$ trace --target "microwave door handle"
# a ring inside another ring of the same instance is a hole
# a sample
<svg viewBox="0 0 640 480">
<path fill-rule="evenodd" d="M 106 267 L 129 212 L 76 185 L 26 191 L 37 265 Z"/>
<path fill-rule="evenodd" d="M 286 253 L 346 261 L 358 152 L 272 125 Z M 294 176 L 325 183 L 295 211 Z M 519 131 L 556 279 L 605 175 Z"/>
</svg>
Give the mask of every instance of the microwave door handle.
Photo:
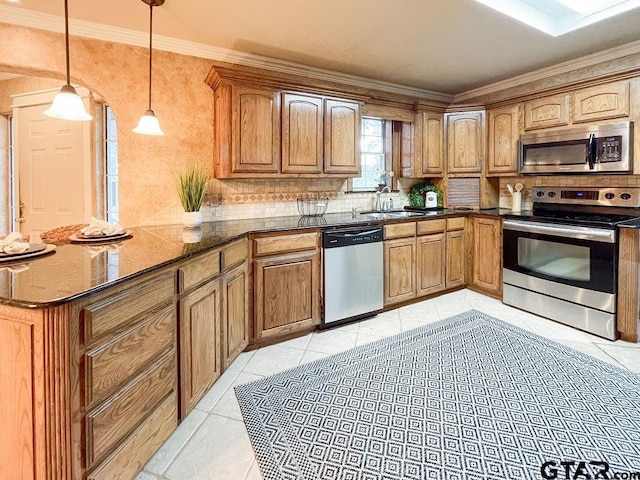
<svg viewBox="0 0 640 480">
<path fill-rule="evenodd" d="M 589 169 L 593 171 L 596 161 L 597 153 L 595 133 L 591 133 L 588 142 L 587 161 L 589 165 Z"/>
</svg>

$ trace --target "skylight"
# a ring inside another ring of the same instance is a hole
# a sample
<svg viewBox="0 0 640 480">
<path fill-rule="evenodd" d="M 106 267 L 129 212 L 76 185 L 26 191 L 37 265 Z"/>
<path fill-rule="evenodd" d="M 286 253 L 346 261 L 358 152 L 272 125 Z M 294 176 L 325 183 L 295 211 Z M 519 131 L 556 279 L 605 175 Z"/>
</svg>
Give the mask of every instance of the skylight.
<svg viewBox="0 0 640 480">
<path fill-rule="evenodd" d="M 553 36 L 559 36 L 569 32 L 620 14 L 640 6 L 640 0 L 474 0 L 546 33 Z"/>
</svg>

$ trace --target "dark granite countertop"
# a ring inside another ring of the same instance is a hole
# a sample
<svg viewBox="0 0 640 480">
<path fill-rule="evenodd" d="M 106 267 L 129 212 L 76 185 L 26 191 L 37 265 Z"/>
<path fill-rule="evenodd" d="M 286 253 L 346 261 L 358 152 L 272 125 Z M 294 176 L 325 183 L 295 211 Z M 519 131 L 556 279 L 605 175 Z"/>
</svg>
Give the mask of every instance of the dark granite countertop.
<svg viewBox="0 0 640 480">
<path fill-rule="evenodd" d="M 42 308 L 66 302 L 134 278 L 193 255 L 222 245 L 250 233 L 273 232 L 308 228 L 326 228 L 384 223 L 462 215 L 473 213 L 500 217 L 511 210 L 492 209 L 480 211 L 444 210 L 428 212 L 425 216 L 382 221 L 368 219 L 363 215 L 348 213 L 327 214 L 322 217 L 280 217 L 204 223 L 201 228 L 202 234 L 201 239 L 194 243 L 184 243 L 182 225 L 171 225 L 131 228 L 132 238 L 109 244 L 67 244 L 58 246 L 54 253 L 16 263 L 0 263 L 0 304 L 32 308 Z"/>
</svg>

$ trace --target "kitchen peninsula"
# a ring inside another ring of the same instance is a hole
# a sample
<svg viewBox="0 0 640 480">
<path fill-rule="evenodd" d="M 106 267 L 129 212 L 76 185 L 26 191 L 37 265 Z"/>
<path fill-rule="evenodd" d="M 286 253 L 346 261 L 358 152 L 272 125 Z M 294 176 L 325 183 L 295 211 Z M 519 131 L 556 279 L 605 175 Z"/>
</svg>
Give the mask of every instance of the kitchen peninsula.
<svg viewBox="0 0 640 480">
<path fill-rule="evenodd" d="M 250 286 L 252 258 L 256 257 L 254 269 L 268 268 L 274 257 L 282 268 L 320 263 L 319 228 L 373 223 L 356 214 L 347 213 L 313 217 L 288 217 L 207 223 L 203 224 L 201 241 L 184 244 L 182 225 L 132 228 L 133 237 L 111 245 L 62 244 L 52 254 L 20 264 L 0 265 L 0 412 L 3 478 L 68 479 L 130 478 L 136 474 L 232 361 L 252 341 L 259 345 L 261 339 L 272 342 L 280 336 L 315 327 L 318 321 L 320 286 L 319 270 L 308 270 L 319 277 L 300 288 L 301 305 L 288 314 L 300 316 L 300 321 L 292 325 L 270 325 L 268 300 L 258 295 L 259 286 Z M 447 212 L 418 219 L 464 218 L 461 212 Z M 260 329 L 252 325 L 252 318 L 262 318 Z"/>
</svg>

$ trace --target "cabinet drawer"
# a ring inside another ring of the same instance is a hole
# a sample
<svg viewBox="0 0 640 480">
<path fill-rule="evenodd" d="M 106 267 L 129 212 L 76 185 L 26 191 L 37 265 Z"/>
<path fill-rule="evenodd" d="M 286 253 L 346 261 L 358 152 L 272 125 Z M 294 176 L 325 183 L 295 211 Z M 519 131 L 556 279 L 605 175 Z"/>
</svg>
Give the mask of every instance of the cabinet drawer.
<svg viewBox="0 0 640 480">
<path fill-rule="evenodd" d="M 300 234 L 254 238 L 254 256 L 261 256 L 279 253 L 307 250 L 312 250 L 318 248 L 318 241 L 319 237 L 317 233 L 306 233 Z"/>
<path fill-rule="evenodd" d="M 410 223 L 403 223 L 388 225 L 384 225 L 384 238 L 387 239 L 399 238 L 404 237 L 415 236 L 416 232 L 416 225 L 415 221 Z"/>
<path fill-rule="evenodd" d="M 150 310 L 154 307 L 173 299 L 175 292 L 175 281 L 174 272 L 170 271 L 155 278 L 132 286 L 121 292 L 110 296 L 104 300 L 88 306 L 84 308 L 82 313 L 85 343 L 89 343 L 93 339 L 101 336 L 108 332 L 115 330 L 130 322 L 138 316 Z"/>
<path fill-rule="evenodd" d="M 417 222 L 417 234 L 422 235 L 436 233 L 440 233 L 445 231 L 447 223 L 446 219 L 440 219 L 436 220 L 421 221 Z"/>
<path fill-rule="evenodd" d="M 86 480 L 129 480 L 140 471 L 157 450 L 166 440 L 177 426 L 177 396 L 174 392 L 162 402 L 160 406 L 135 430 L 131 436 L 124 441 L 112 455 L 88 476 Z"/>
<path fill-rule="evenodd" d="M 223 272 L 245 261 L 248 257 L 248 245 L 246 239 L 241 241 L 235 242 L 223 248 L 221 254 L 221 268 Z"/>
<path fill-rule="evenodd" d="M 179 293 L 183 293 L 204 282 L 208 279 L 212 278 L 220 273 L 220 251 L 216 250 L 190 259 L 188 263 L 179 268 Z"/>
<path fill-rule="evenodd" d="M 447 218 L 447 230 L 449 231 L 456 230 L 460 230 L 464 229 L 465 225 L 465 217 L 456 217 L 454 218 Z"/>
<path fill-rule="evenodd" d="M 87 465 L 90 466 L 106 454 L 133 431 L 132 430 L 153 412 L 158 404 L 172 392 L 176 390 L 176 354 L 174 349 L 164 356 L 156 363 L 137 377 L 117 394 L 86 415 L 86 447 Z"/>
<path fill-rule="evenodd" d="M 88 406 L 100 401 L 117 387 L 139 372 L 144 366 L 167 350 L 175 348 L 176 342 L 176 330 L 177 318 L 175 306 L 172 304 L 162 310 L 148 315 L 146 319 L 106 343 L 86 353 L 86 402 Z"/>
</svg>

